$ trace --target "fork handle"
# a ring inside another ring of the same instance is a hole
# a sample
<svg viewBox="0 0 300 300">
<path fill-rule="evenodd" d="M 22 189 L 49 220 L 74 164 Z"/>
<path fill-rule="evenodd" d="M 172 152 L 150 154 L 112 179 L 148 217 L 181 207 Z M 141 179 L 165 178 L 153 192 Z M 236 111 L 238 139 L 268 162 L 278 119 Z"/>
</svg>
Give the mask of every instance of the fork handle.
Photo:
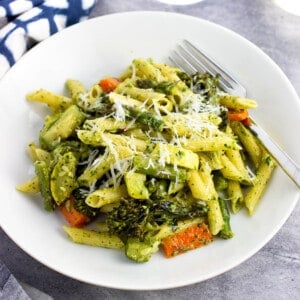
<svg viewBox="0 0 300 300">
<path fill-rule="evenodd" d="M 285 151 L 281 149 L 275 141 L 260 127 L 252 120 L 253 121 L 250 127 L 252 131 L 264 145 L 271 154 L 273 157 L 285 172 L 294 182 L 299 188 L 300 186 L 300 168 L 296 163 Z"/>
</svg>

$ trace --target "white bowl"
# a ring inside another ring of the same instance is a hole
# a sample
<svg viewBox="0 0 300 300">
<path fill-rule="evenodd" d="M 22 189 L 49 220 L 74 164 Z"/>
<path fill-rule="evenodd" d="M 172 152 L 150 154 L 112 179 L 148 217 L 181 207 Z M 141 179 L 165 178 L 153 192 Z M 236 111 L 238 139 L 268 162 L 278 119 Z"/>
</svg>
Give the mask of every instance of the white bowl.
<svg viewBox="0 0 300 300">
<path fill-rule="evenodd" d="M 1 109 L 0 113 L 1 145 L 0 150 L 1 170 L 0 224 L 7 234 L 26 252 L 45 265 L 67 276 L 92 284 L 122 289 L 143 290 L 172 288 L 202 281 L 222 273 L 238 265 L 254 254 L 272 238 L 290 215 L 299 197 L 299 190 L 278 167 L 253 217 L 248 217 L 244 210 L 232 218 L 232 226 L 236 236 L 230 240 L 219 240 L 203 248 L 167 260 L 158 252 L 147 264 L 137 264 L 127 259 L 124 254 L 118 251 L 84 246 L 72 243 L 63 231 L 62 226 L 65 222 L 59 214 L 44 211 L 40 198 L 33 199 L 16 191 L 15 186 L 28 178 L 34 172 L 26 151 L 28 141 L 36 140 L 46 111 L 39 106 L 30 104 L 25 99 L 25 94 L 36 89 L 43 88 L 59 93 L 64 92 L 64 83 L 67 78 L 77 79 L 89 86 L 105 75 L 117 76 L 137 57 L 150 58 L 162 62 L 168 62 L 168 56 L 177 43 L 185 38 L 197 44 L 227 68 L 244 84 L 248 91 L 248 95 L 258 101 L 259 106 L 253 113 L 256 120 L 300 163 L 300 157 L 298 132 L 300 127 L 300 105 L 295 91 L 285 75 L 271 59 L 253 44 L 235 33 L 215 24 L 196 18 L 177 14 L 161 12 L 130 12 L 99 17 L 68 28 L 39 44 L 26 54 L 6 75 L 0 82 Z"/>
</svg>

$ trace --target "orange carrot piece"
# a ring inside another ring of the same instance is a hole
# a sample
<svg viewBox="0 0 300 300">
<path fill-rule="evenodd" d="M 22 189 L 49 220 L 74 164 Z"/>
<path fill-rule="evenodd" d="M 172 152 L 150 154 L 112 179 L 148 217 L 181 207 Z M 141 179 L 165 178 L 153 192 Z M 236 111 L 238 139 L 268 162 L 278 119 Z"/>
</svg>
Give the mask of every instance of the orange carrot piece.
<svg viewBox="0 0 300 300">
<path fill-rule="evenodd" d="M 119 80 L 115 78 L 111 77 L 108 77 L 101 80 L 100 80 L 99 84 L 101 88 L 102 88 L 105 93 L 108 93 L 112 91 L 116 88 L 119 83 Z"/>
<path fill-rule="evenodd" d="M 197 224 L 177 233 L 166 238 L 162 242 L 162 248 L 164 253 L 167 258 L 170 258 L 190 250 L 206 245 L 212 241 L 212 235 L 209 230 L 207 225 L 203 223 L 198 225 Z"/>
<path fill-rule="evenodd" d="M 241 121 L 244 125 L 248 127 L 249 126 L 253 123 L 252 122 L 250 118 L 248 116 L 247 118 Z"/>
<path fill-rule="evenodd" d="M 77 227 L 81 227 L 85 225 L 89 222 L 89 217 L 76 210 L 74 207 L 74 199 L 72 196 L 60 206 L 60 210 L 65 218 L 69 223 L 72 226 Z"/>
<path fill-rule="evenodd" d="M 249 116 L 249 114 L 247 110 L 237 110 L 239 111 L 233 110 L 228 110 L 228 119 L 231 121 L 242 121 L 248 118 Z"/>
</svg>

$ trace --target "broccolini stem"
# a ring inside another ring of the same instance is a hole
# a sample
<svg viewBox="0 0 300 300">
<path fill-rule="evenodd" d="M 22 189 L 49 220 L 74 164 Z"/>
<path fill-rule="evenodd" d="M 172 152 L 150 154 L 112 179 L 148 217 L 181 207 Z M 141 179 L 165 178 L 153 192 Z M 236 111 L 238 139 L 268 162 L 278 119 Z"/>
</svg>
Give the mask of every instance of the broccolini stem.
<svg viewBox="0 0 300 300">
<path fill-rule="evenodd" d="M 223 239 L 228 239 L 233 237 L 234 235 L 234 234 L 231 229 L 230 222 L 230 215 L 227 203 L 224 199 L 220 198 L 219 199 L 219 203 L 221 210 L 224 222 L 223 228 L 222 229 L 219 234 Z"/>
<path fill-rule="evenodd" d="M 126 108 L 127 112 L 128 116 L 129 116 L 136 119 L 137 121 L 138 122 L 144 125 L 146 125 L 153 129 L 153 130 L 161 132 L 163 129 L 164 122 L 151 113 L 147 111 L 143 111 L 136 108 L 128 107 Z"/>
<path fill-rule="evenodd" d="M 54 209 L 54 203 L 51 192 L 50 187 L 50 171 L 45 161 L 36 161 L 34 165 L 35 167 L 35 172 L 38 178 L 39 186 L 43 201 L 45 210 L 49 211 L 53 211 Z"/>
</svg>

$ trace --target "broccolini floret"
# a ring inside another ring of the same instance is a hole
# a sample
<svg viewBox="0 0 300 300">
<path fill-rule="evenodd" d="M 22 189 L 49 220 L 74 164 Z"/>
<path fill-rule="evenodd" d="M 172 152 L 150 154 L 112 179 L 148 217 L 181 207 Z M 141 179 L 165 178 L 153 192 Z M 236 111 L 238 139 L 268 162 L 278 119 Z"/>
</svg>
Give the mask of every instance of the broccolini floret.
<svg viewBox="0 0 300 300">
<path fill-rule="evenodd" d="M 72 193 L 72 194 L 74 198 L 74 206 L 76 210 L 82 213 L 87 216 L 92 218 L 96 216 L 99 212 L 99 209 L 96 209 L 89 206 L 85 203 L 85 200 L 89 192 L 88 190 L 81 188 L 76 188 Z"/>
<path fill-rule="evenodd" d="M 127 107 L 126 109 L 126 113 L 128 117 L 133 118 L 139 123 L 147 126 L 155 131 L 159 131 L 159 132 L 163 130 L 164 123 L 162 119 L 159 118 L 154 114 L 145 110 L 140 109 L 131 107 Z"/>
<path fill-rule="evenodd" d="M 129 238 L 136 238 L 140 241 L 144 241 L 146 237 L 159 229 L 162 224 L 166 224 L 169 226 L 176 226 L 178 222 L 189 218 L 195 218 L 205 216 L 207 213 L 208 209 L 207 205 L 195 201 L 191 201 L 184 193 L 178 197 L 174 197 L 170 199 L 158 198 L 146 200 L 134 199 L 130 198 L 122 199 L 119 206 L 114 209 L 107 217 L 106 221 L 110 232 L 117 235 L 125 242 Z"/>
<path fill-rule="evenodd" d="M 191 76 L 186 73 L 182 72 L 178 72 L 178 74 L 177 74 L 182 81 L 189 87 L 190 87 L 195 94 L 200 94 L 208 100 L 210 98 L 216 95 L 217 91 L 220 90 L 219 77 L 218 75 L 214 76 L 208 73 L 196 73 L 192 75 Z"/>
</svg>

